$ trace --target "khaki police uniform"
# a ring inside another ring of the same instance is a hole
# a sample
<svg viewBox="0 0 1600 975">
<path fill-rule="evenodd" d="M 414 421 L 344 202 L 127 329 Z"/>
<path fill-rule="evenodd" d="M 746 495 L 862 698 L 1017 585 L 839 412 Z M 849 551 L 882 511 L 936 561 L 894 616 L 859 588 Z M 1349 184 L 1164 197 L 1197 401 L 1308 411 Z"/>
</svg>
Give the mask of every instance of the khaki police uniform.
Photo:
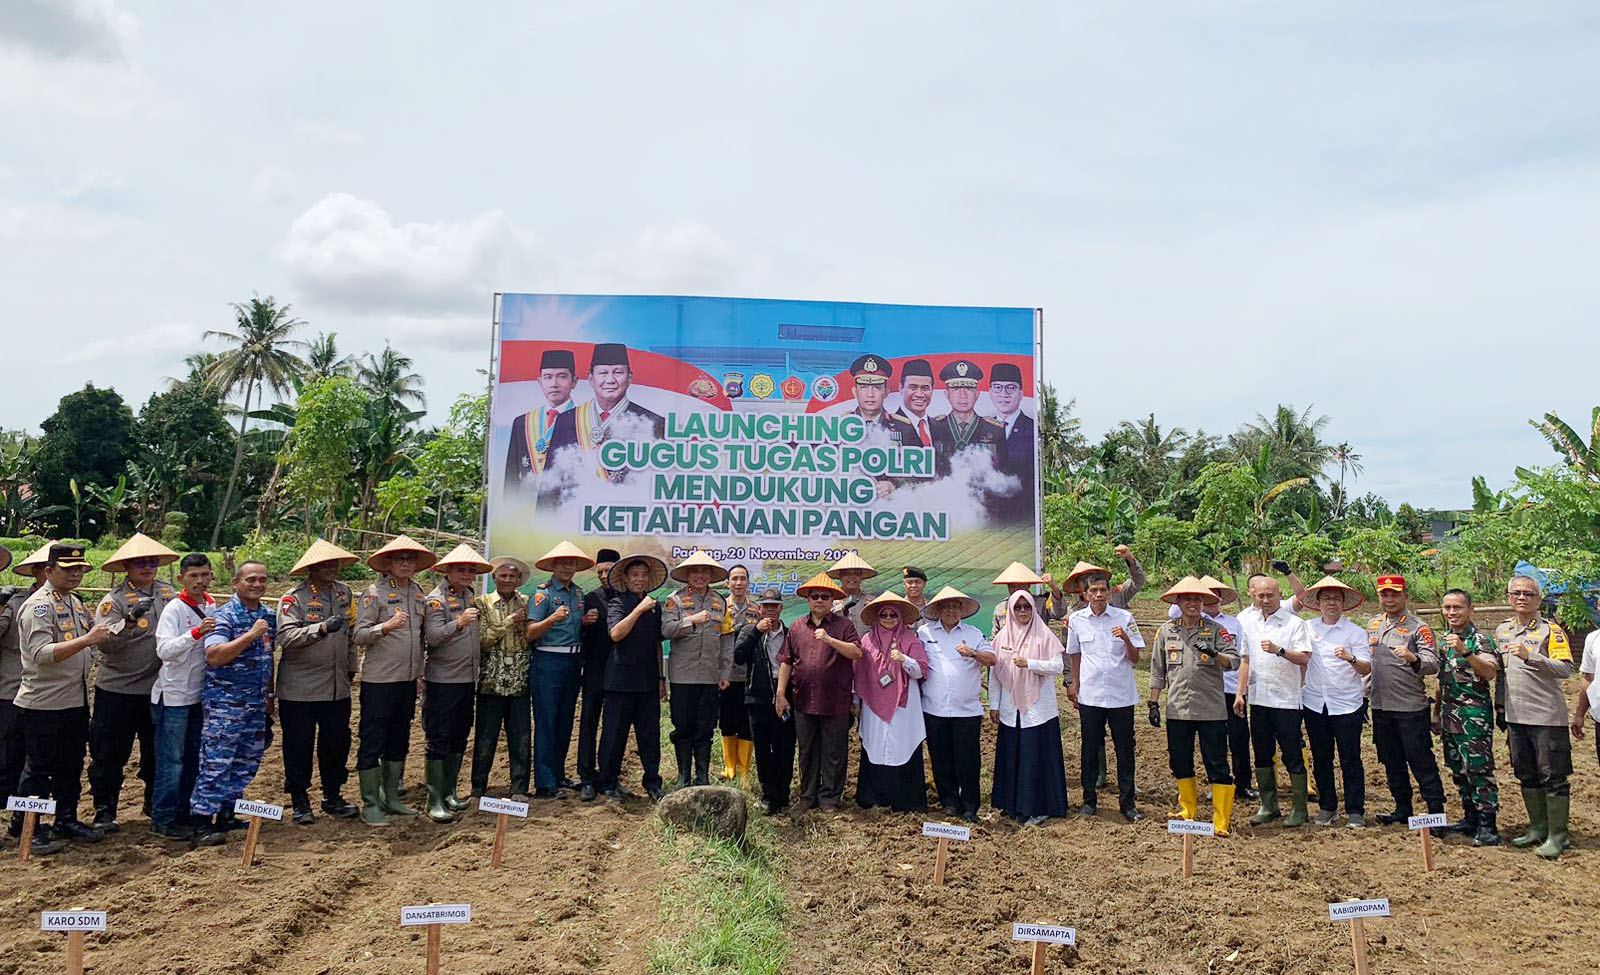
<svg viewBox="0 0 1600 975">
<path fill-rule="evenodd" d="M 17 613 L 22 678 L 14 701 L 20 712 L 27 764 L 19 786 L 20 794 L 57 800 L 56 823 L 76 822 L 89 721 L 89 687 L 90 651 L 86 648 L 59 662 L 53 658 L 55 646 L 84 636 L 94 625 L 89 610 L 75 593 L 58 591 L 47 581 L 23 602 Z"/>
<path fill-rule="evenodd" d="M 720 683 L 731 679 L 733 664 L 731 645 L 725 644 L 721 632 L 726 610 L 726 599 L 710 589 L 698 596 L 685 588 L 667 599 L 663 605 L 662 635 L 668 642 L 666 672 L 670 687 L 670 711 L 673 727 L 670 737 L 677 755 L 680 785 L 688 782 L 691 759 L 694 765 L 694 780 L 701 785 L 709 780 L 711 742 L 719 715 Z M 704 610 L 709 619 L 694 626 L 687 620 Z"/>
<path fill-rule="evenodd" d="M 464 754 L 472 723 L 475 688 L 478 677 L 480 652 L 480 625 L 476 621 L 464 626 L 458 624 L 457 619 L 473 605 L 475 594 L 472 590 L 458 591 L 442 580 L 427 596 L 424 632 L 427 654 L 424 672 L 426 692 L 422 707 L 427 759 L 440 759 Z"/>
<path fill-rule="evenodd" d="M 382 762 L 403 762 L 408 753 L 411 726 L 416 706 L 417 682 L 423 675 L 424 659 L 423 622 L 426 606 L 423 588 L 412 579 L 402 583 L 383 573 L 363 592 L 357 612 L 354 641 L 362 650 L 361 662 L 359 740 L 357 756 L 357 770 L 376 768 Z M 379 627 L 401 611 L 408 614 L 407 624 L 385 634 Z"/>
<path fill-rule="evenodd" d="M 282 738 L 286 790 L 297 799 L 304 798 L 311 785 L 311 762 L 315 750 L 325 801 L 334 802 L 348 777 L 347 768 L 350 748 L 351 686 L 360 661 L 353 637 L 357 602 L 350 587 L 336 580 L 325 590 L 307 579 L 280 599 L 277 617 L 277 642 L 280 655 L 275 678 Z"/>
<path fill-rule="evenodd" d="M 89 731 L 90 762 L 88 777 L 98 819 L 114 819 L 126 768 L 136 739 L 139 747 L 139 777 L 145 782 L 145 805 L 147 814 L 155 770 L 154 728 L 149 697 L 161 665 L 156 652 L 155 627 L 167 603 L 177 595 L 174 587 L 158 579 L 145 589 L 135 589 L 125 580 L 99 601 L 95 621 L 111 626 L 121 622 L 123 627 L 98 648 L 94 703 Z"/>
</svg>

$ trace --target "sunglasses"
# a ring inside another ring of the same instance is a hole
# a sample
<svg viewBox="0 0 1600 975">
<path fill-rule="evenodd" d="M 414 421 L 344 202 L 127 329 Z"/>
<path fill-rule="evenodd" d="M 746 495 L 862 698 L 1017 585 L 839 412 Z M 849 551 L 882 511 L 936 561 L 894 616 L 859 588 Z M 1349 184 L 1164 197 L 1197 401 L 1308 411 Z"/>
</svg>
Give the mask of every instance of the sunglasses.
<svg viewBox="0 0 1600 975">
<path fill-rule="evenodd" d="M 900 612 L 896 610 L 883 610 L 878 613 L 880 618 L 888 617 L 889 618 L 900 618 Z"/>
<path fill-rule="evenodd" d="M 128 560 L 127 564 L 131 567 L 143 569 L 148 568 L 155 568 L 159 566 L 159 559 L 154 557 L 142 557 Z"/>
</svg>

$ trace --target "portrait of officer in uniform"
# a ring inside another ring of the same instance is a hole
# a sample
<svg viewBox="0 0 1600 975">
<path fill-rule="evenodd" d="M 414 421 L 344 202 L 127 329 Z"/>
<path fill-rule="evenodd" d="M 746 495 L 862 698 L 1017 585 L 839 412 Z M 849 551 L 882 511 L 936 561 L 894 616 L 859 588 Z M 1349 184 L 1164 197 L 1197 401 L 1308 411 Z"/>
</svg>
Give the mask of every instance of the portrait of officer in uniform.
<svg viewBox="0 0 1600 975">
<path fill-rule="evenodd" d="M 854 383 L 856 407 L 851 413 L 862 417 L 868 423 L 868 441 L 893 446 L 921 446 L 916 432 L 902 420 L 884 410 L 888 392 L 888 383 L 893 373 L 892 365 L 883 357 L 871 353 L 857 357 L 850 368 Z M 894 478 L 879 477 L 876 481 L 878 498 L 887 497 L 899 483 Z"/>
<path fill-rule="evenodd" d="M 954 455 L 970 449 L 979 451 L 992 466 L 999 467 L 1001 457 L 1003 428 L 996 420 L 976 414 L 976 409 L 983 372 L 976 364 L 966 359 L 956 359 L 940 369 L 939 377 L 951 408 L 950 412 L 936 419 L 932 425 L 932 438 L 936 456 L 936 472 L 938 476 L 948 476 L 951 472 Z"/>
<path fill-rule="evenodd" d="M 557 419 L 576 408 L 572 396 L 576 381 L 576 367 L 573 352 L 565 349 L 547 349 L 542 353 L 538 381 L 546 402 L 543 408 L 525 413 L 514 420 L 507 451 L 504 488 L 507 494 L 533 486 L 545 466 Z"/>
</svg>

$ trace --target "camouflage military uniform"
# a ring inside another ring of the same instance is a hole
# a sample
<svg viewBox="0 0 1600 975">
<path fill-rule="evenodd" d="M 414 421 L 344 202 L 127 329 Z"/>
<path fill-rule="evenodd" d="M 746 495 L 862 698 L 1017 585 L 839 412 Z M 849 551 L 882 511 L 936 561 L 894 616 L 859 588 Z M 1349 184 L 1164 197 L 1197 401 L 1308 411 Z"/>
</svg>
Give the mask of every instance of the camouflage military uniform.
<svg viewBox="0 0 1600 975">
<path fill-rule="evenodd" d="M 1494 773 L 1493 736 L 1494 715 L 1490 681 L 1476 676 L 1467 660 L 1474 655 L 1496 656 L 1493 642 L 1470 623 L 1459 635 L 1466 651 L 1458 654 L 1442 640 L 1437 647 L 1442 659 L 1439 673 L 1442 734 L 1444 757 L 1462 797 L 1463 809 L 1485 815 L 1496 815 L 1498 810 L 1498 791 Z"/>
<path fill-rule="evenodd" d="M 235 596 L 217 611 L 215 628 L 205 641 L 208 650 L 246 635 L 258 618 L 268 620 L 267 637 L 255 640 L 228 664 L 206 667 L 202 696 L 204 712 L 199 769 L 190 803 L 192 814 L 207 815 L 232 811 L 233 802 L 240 798 L 257 773 L 267 743 L 269 690 L 272 686 L 273 650 L 276 634 L 276 615 L 263 603 L 251 611 Z"/>
</svg>

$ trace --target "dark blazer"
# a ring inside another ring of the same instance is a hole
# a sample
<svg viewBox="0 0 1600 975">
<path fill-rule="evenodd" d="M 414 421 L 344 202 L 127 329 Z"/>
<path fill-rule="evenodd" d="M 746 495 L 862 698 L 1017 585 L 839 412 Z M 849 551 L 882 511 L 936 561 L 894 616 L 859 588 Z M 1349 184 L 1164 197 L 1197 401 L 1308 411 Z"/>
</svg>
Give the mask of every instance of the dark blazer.
<svg viewBox="0 0 1600 975">
<path fill-rule="evenodd" d="M 581 625 L 580 630 L 582 672 L 584 685 L 603 688 L 604 677 L 613 646 L 609 636 L 609 600 L 613 592 L 609 587 L 602 586 L 585 594 L 582 602 L 585 616 L 590 609 L 598 610 L 598 620 L 593 624 Z"/>
<path fill-rule="evenodd" d="M 767 635 L 758 631 L 754 623 L 744 623 L 736 630 L 734 650 L 734 663 L 747 667 L 745 686 L 745 704 L 750 705 L 771 705 L 775 697 L 777 673 L 771 668 L 769 660 L 761 645 L 763 638 Z M 783 629 L 780 621 L 779 637 L 781 641 Z"/>
</svg>

